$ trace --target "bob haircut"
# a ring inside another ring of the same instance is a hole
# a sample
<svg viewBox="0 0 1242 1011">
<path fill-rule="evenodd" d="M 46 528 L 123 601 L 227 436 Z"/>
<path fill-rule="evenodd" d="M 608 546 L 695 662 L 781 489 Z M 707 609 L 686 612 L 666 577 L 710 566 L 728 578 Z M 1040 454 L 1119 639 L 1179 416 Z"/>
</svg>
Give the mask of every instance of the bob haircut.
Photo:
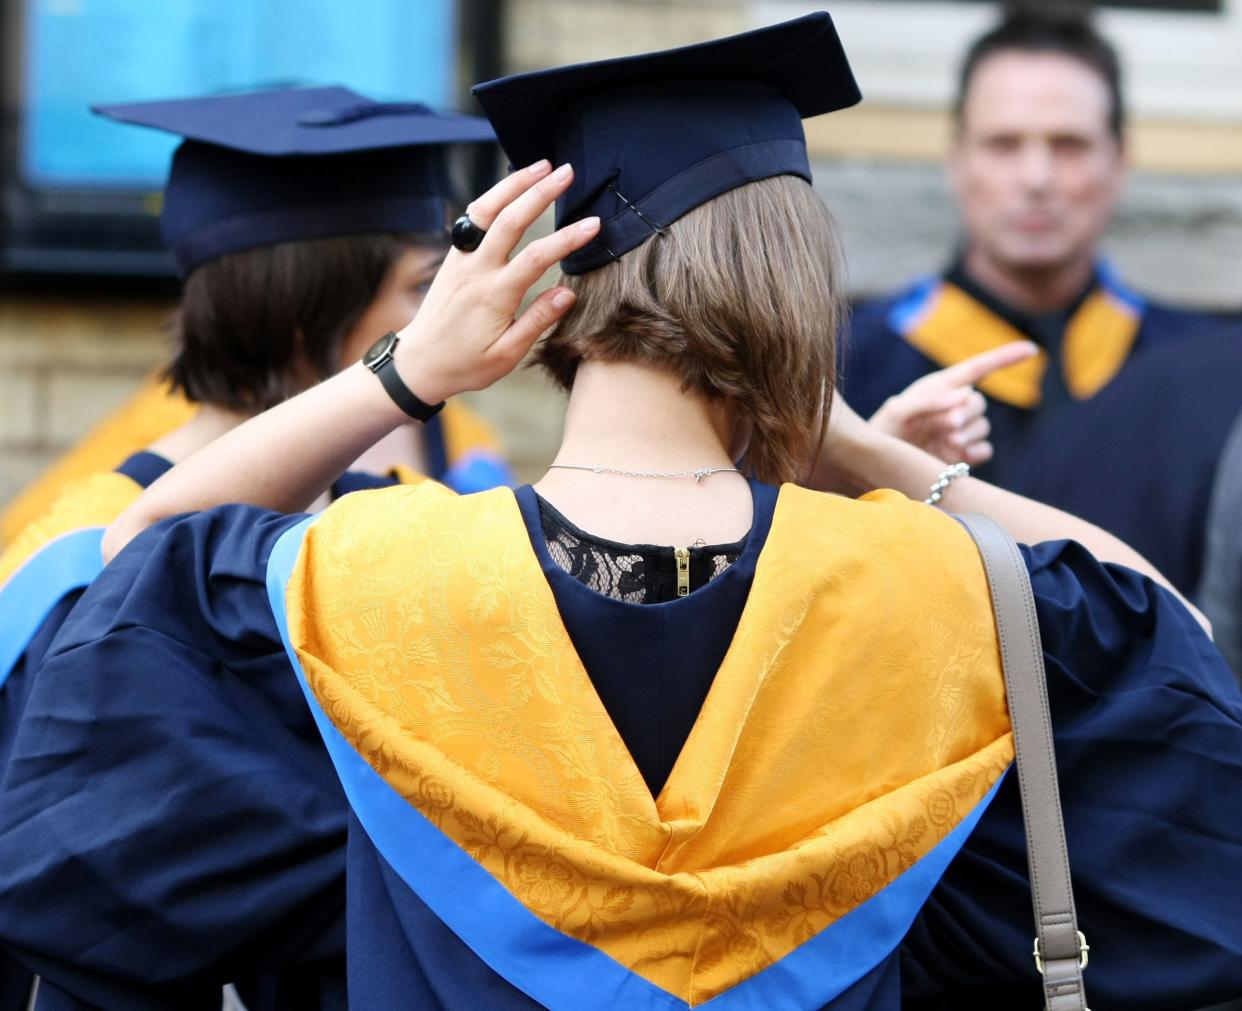
<svg viewBox="0 0 1242 1011">
<path fill-rule="evenodd" d="M 762 481 L 776 484 L 805 478 L 820 445 L 834 387 L 836 334 L 842 318 L 839 244 L 831 217 L 808 183 L 795 176 L 775 176 L 732 189 L 695 208 L 641 246 L 593 272 L 560 278 L 576 295 L 575 305 L 538 347 L 535 359 L 567 391 L 572 385 L 579 363 L 589 359 L 641 363 L 666 370 L 680 378 L 683 389 L 728 401 L 752 428 L 743 468 Z"/>
<path fill-rule="evenodd" d="M 164 376 L 191 401 L 253 414 L 269 408 L 338 370 L 342 347 L 351 330 L 376 297 L 389 270 L 408 249 L 420 245 L 447 246 L 445 235 L 429 233 L 416 235 L 366 234 L 293 241 L 224 255 L 198 266 L 186 279 L 178 313 L 173 322 L 174 352 Z"/>
</svg>

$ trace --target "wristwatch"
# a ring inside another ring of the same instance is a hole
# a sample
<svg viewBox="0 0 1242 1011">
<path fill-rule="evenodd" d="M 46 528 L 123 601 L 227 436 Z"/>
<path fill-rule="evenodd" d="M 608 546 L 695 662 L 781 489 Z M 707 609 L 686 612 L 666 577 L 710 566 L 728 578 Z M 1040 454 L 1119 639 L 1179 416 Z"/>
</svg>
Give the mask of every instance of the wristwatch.
<svg viewBox="0 0 1242 1011">
<path fill-rule="evenodd" d="M 363 356 L 362 363 L 377 376 L 393 401 L 410 417 L 425 422 L 435 416 L 446 404 L 442 401 L 435 405 L 429 405 L 420 398 L 403 382 L 395 365 L 394 354 L 400 339 L 395 332 L 389 332 L 374 343 Z"/>
</svg>

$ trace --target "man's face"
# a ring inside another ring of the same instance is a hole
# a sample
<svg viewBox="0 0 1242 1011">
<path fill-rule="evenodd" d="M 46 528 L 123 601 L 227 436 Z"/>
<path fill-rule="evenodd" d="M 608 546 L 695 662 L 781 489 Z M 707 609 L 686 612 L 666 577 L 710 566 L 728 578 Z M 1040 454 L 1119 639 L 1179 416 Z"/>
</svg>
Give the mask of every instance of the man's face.
<svg viewBox="0 0 1242 1011">
<path fill-rule="evenodd" d="M 1123 148 L 1108 126 L 1109 94 L 1106 83 L 1095 71 L 1075 59 L 1060 54 L 1002 51 L 986 58 L 976 67 L 964 100 L 960 131 L 950 159 L 951 181 L 962 209 L 970 253 L 988 258 L 996 268 L 1015 273 L 1044 272 L 1072 265 L 1093 256 L 1121 189 L 1125 167 Z"/>
</svg>

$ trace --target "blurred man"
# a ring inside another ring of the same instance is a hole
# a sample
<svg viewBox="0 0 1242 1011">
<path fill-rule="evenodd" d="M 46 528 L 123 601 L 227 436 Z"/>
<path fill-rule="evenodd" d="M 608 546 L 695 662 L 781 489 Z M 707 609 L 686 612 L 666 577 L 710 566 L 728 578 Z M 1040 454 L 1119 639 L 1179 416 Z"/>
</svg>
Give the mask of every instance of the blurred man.
<svg viewBox="0 0 1242 1011">
<path fill-rule="evenodd" d="M 1205 562 L 1199 594 L 1205 614 L 1212 623 L 1216 643 L 1242 685 L 1242 413 L 1235 423 L 1220 457 L 1206 534 Z"/>
<path fill-rule="evenodd" d="M 987 397 L 995 458 L 983 473 L 992 481 L 1013 488 L 1024 477 L 1024 450 L 1037 438 L 1044 420 L 1060 406 L 1093 398 L 1147 349 L 1218 328 L 1215 317 L 1159 306 L 1127 289 L 1100 258 L 1099 247 L 1126 175 L 1124 113 L 1117 54 L 1086 20 L 1073 16 L 1015 12 L 975 42 L 964 60 L 955 110 L 957 127 L 949 162 L 950 181 L 961 211 L 965 237 L 958 256 L 943 276 L 921 281 L 903 293 L 857 308 L 843 363 L 845 396 L 858 411 L 868 416 L 917 377 L 982 351 L 1023 339 L 1035 340 L 1043 353 L 979 381 L 979 388 Z"/>
<path fill-rule="evenodd" d="M 1242 526 L 1221 516 L 1209 544 L 1208 521 L 1214 488 L 1230 482 L 1222 455 L 1232 427 L 1242 411 L 1242 326 L 1232 333 L 1198 334 L 1150 348 L 1135 357 L 1112 383 L 1091 399 L 1073 402 L 1047 415 L 1023 448 L 1022 467 L 1012 474 L 1014 491 L 1042 500 L 1106 528 L 1146 556 L 1185 594 L 1196 599 L 1207 613 L 1209 595 L 1214 599 L 1212 623 L 1221 622 L 1216 641 L 1235 633 L 1242 616 L 1242 597 L 1233 596 L 1238 612 L 1222 620 L 1222 585 L 1238 585 L 1242 572 L 1228 573 L 1230 561 L 1242 558 Z M 1230 493 L 1221 487 L 1215 497 L 1227 500 Z M 1226 515 L 1241 507 L 1222 506 Z"/>
</svg>

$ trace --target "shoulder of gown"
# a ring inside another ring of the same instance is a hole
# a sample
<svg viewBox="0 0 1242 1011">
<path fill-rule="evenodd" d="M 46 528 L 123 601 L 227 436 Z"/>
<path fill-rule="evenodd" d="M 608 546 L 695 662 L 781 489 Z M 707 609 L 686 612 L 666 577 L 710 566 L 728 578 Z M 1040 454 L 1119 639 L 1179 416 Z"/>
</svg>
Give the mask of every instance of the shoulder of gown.
<svg viewBox="0 0 1242 1011">
<path fill-rule="evenodd" d="M 1242 764 L 1242 696 L 1214 646 L 1180 601 L 1153 581 L 1125 567 L 1101 563 L 1076 542 L 1058 541 L 1021 548 L 1032 582 L 1045 659 L 1063 809 L 1080 926 L 1091 945 L 1086 991 L 1096 1005 L 1146 1009 L 1201 1006 L 1242 993 Z M 916 1007 L 984 1008 L 1028 998 L 1038 1007 L 1039 983 L 1031 953 L 1034 935 L 1023 829 L 1016 779 L 1012 774 L 932 896 L 903 945 L 904 990 Z"/>
<path fill-rule="evenodd" d="M 347 810 L 337 780 L 284 653 L 265 593 L 265 562 L 277 537 L 301 518 L 240 506 L 227 506 L 159 523 L 135 539 L 91 585 L 52 643 L 29 697 L 0 793 L 0 940 L 47 980 L 92 1006 L 197 1006 L 200 992 L 218 1008 L 220 983 L 296 965 L 320 966 L 343 955 L 344 856 Z"/>
</svg>

